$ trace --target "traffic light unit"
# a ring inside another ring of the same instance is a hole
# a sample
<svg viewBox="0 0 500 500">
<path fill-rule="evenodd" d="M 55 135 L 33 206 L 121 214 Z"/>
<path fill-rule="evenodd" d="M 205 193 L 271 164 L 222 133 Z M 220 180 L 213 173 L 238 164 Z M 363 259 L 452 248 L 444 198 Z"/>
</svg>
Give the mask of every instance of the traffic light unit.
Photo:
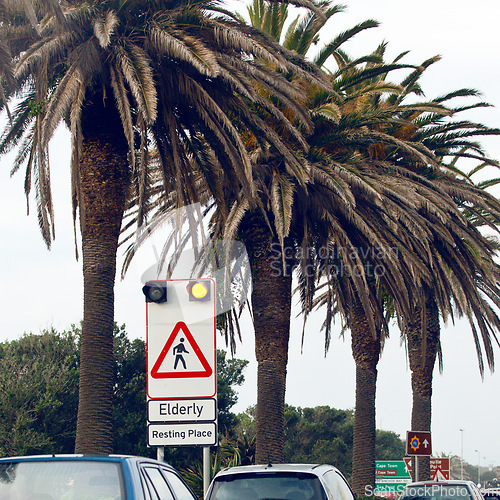
<svg viewBox="0 0 500 500">
<path fill-rule="evenodd" d="M 190 302 L 207 302 L 211 300 L 211 280 L 188 280 L 188 284 L 186 285 L 186 289 Z M 167 289 L 167 281 L 149 281 L 143 286 L 142 290 L 145 296 L 146 302 L 161 303 L 167 302 L 168 298 Z"/>
</svg>

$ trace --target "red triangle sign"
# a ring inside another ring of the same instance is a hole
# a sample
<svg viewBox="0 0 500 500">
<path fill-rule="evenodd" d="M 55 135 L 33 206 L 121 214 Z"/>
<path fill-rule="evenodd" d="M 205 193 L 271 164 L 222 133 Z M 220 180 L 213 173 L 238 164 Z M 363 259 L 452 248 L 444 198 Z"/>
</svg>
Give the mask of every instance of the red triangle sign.
<svg viewBox="0 0 500 500">
<path fill-rule="evenodd" d="M 432 481 L 439 481 L 448 480 L 448 479 L 440 468 L 441 467 L 436 467 L 436 470 L 434 476 L 432 477 Z"/>
<path fill-rule="evenodd" d="M 175 378 L 210 377 L 213 371 L 190 331 L 184 322 L 178 322 L 175 326 L 151 371 L 151 377 L 156 379 Z M 176 356 L 173 371 L 160 371 L 160 368 L 171 348 L 177 336 L 181 331 L 185 336 L 201 364 L 203 368 L 202 370 L 188 371 L 181 369 L 185 366 L 185 361 L 183 357 L 183 353 L 188 353 L 182 343 L 173 347 L 173 352 Z M 177 368 L 179 365 L 179 371 Z"/>
</svg>

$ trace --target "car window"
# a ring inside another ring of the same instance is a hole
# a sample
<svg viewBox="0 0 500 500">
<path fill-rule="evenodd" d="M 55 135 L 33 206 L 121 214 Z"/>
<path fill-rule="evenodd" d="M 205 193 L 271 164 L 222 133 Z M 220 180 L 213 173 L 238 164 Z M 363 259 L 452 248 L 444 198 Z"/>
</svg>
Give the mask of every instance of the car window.
<svg viewBox="0 0 500 500">
<path fill-rule="evenodd" d="M 487 492 L 483 492 L 483 497 L 486 499 L 496 500 L 500 500 L 500 493 L 485 491 Z"/>
<path fill-rule="evenodd" d="M 269 472 L 265 473 L 247 473 L 221 476 L 215 479 L 209 500 L 251 500 L 274 499 L 299 500 L 327 500 L 324 490 L 317 476 L 308 473 Z"/>
<path fill-rule="evenodd" d="M 0 463 L 0 500 L 22 500 L 26 499 L 49 500 L 125 500 L 121 468 L 118 463 L 99 461 L 59 461 L 7 462 Z"/>
<path fill-rule="evenodd" d="M 336 500 L 354 500 L 354 497 L 348 485 L 345 480 L 338 472 L 334 471 L 327 471 L 323 476 L 328 488 L 333 495 Z"/>
<path fill-rule="evenodd" d="M 175 496 L 177 500 L 196 500 L 196 499 L 189 489 L 184 483 L 181 478 L 171 471 L 162 468 L 162 472 L 166 477 L 170 485 L 174 492 Z"/>
<path fill-rule="evenodd" d="M 174 500 L 174 497 L 167 483 L 165 478 L 157 467 L 143 467 L 143 472 L 146 479 L 146 487 L 151 499 L 154 500 Z"/>
</svg>

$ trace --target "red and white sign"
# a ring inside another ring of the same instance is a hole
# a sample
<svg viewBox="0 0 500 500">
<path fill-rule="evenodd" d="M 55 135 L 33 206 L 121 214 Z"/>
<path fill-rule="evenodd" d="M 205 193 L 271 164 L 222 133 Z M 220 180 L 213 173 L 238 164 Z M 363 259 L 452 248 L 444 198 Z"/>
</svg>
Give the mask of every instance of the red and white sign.
<svg viewBox="0 0 500 500">
<path fill-rule="evenodd" d="M 450 479 L 450 459 L 446 457 L 430 457 L 430 467 L 431 479 L 434 481 L 441 481 Z M 412 467 L 411 458 L 405 456 L 404 460 L 407 468 L 411 476 L 413 477 L 413 472 Z"/>
<path fill-rule="evenodd" d="M 147 394 L 149 399 L 176 399 L 211 398 L 216 395 L 216 348 L 215 309 L 215 283 L 211 280 L 207 280 L 212 288 L 210 292 L 211 301 L 190 302 L 186 286 L 191 280 L 170 280 L 165 282 L 167 287 L 167 301 L 163 303 L 147 302 Z"/>
<path fill-rule="evenodd" d="M 450 459 L 447 457 L 440 458 L 430 458 L 430 465 L 432 480 L 436 481 L 449 480 L 450 478 Z"/>
</svg>

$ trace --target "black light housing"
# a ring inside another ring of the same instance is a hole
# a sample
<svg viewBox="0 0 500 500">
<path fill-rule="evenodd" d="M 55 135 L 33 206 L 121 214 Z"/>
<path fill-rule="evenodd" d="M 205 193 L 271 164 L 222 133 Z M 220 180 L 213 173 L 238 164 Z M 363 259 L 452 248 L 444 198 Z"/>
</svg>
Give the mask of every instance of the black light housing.
<svg viewBox="0 0 500 500">
<path fill-rule="evenodd" d="M 198 280 L 196 281 L 192 281 L 188 284 L 186 288 L 189 294 L 189 301 L 199 302 L 210 301 L 211 299 L 211 280 Z"/>
<path fill-rule="evenodd" d="M 142 290 L 145 296 L 147 302 L 162 303 L 167 301 L 167 288 L 165 282 L 149 281 L 143 286 Z"/>
</svg>

